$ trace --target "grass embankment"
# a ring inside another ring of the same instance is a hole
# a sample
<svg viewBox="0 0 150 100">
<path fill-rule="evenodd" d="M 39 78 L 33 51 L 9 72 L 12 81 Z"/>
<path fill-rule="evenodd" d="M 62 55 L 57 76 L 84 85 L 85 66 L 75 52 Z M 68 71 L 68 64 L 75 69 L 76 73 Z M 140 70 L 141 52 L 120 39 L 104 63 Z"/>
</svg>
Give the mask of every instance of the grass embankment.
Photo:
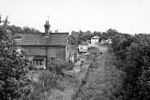
<svg viewBox="0 0 150 100">
<path fill-rule="evenodd" d="M 52 73 L 48 70 L 37 70 L 33 72 L 33 83 L 32 81 L 33 87 L 33 91 L 31 95 L 30 94 L 30 99 L 33 100 L 71 100 L 71 97 L 74 91 L 74 88 L 76 88 L 78 84 L 78 82 L 75 77 L 71 77 L 66 75 L 66 76 L 57 75 Z"/>
<path fill-rule="evenodd" d="M 94 50 L 98 50 L 99 49 L 100 53 L 102 50 L 103 54 L 99 54 L 98 52 L 95 56 L 90 56 L 90 61 L 91 59 L 92 63 L 84 80 L 81 87 L 77 97 L 76 100 L 116 100 L 118 99 L 115 94 L 117 93 L 121 86 L 121 74 L 122 72 L 116 69 L 114 65 L 113 67 L 112 61 L 113 63 L 113 58 L 112 54 L 109 53 L 106 46 L 99 46 L 99 48 Z M 93 50 L 90 50 L 93 52 L 94 48 Z"/>
</svg>

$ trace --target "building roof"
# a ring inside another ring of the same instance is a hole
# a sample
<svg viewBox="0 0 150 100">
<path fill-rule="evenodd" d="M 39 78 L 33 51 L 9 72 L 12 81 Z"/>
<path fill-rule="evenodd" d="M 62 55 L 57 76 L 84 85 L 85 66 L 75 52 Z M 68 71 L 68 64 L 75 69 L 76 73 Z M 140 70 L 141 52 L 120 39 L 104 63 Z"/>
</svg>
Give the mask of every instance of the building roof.
<svg viewBox="0 0 150 100">
<path fill-rule="evenodd" d="M 98 38 L 98 39 L 101 38 L 97 35 L 94 35 L 96 36 L 92 37 L 92 39 L 95 38 L 93 39 Z"/>
<path fill-rule="evenodd" d="M 24 34 L 24 35 L 20 43 L 20 45 L 24 46 L 29 45 L 42 45 L 40 46 L 45 45 L 62 45 L 62 46 L 67 44 L 67 41 L 69 33 L 50 33 L 49 36 L 45 36 L 45 34 L 43 33 L 33 33 L 29 34 Z"/>
</svg>

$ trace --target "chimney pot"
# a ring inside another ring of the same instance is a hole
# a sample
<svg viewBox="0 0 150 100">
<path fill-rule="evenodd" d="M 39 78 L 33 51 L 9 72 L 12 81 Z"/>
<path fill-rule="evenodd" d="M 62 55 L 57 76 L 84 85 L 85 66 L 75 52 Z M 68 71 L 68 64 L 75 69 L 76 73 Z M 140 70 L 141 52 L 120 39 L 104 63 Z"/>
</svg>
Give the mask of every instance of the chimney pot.
<svg viewBox="0 0 150 100">
<path fill-rule="evenodd" d="M 49 20 L 47 20 L 44 26 L 45 28 L 45 35 L 49 35 L 50 29 L 50 27 Z"/>
</svg>

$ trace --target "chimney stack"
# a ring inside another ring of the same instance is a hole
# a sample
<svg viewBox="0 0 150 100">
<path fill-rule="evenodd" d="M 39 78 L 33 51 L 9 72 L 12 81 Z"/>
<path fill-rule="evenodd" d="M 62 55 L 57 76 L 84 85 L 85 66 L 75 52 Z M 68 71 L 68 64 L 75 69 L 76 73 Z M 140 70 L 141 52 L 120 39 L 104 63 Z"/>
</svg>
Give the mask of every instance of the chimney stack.
<svg viewBox="0 0 150 100">
<path fill-rule="evenodd" d="M 48 36 L 50 31 L 50 27 L 49 20 L 46 20 L 46 24 L 44 25 L 45 29 L 45 35 Z"/>
</svg>

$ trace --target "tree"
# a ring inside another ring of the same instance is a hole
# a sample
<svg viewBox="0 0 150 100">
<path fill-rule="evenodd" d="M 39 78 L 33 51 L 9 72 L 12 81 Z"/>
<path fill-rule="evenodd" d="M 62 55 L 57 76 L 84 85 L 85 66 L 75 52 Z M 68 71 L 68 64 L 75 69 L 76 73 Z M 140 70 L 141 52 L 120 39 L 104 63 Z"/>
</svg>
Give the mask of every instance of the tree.
<svg viewBox="0 0 150 100">
<path fill-rule="evenodd" d="M 17 52 L 17 46 L 14 40 L 11 36 L 11 32 L 7 30 L 8 21 L 8 17 L 4 20 L 6 21 L 0 21 L 3 22 L 0 28 L 0 94 L 1 100 L 17 100 L 24 96 L 28 95 L 30 93 L 31 89 L 30 80 L 28 75 L 29 69 L 28 70 L 29 64 L 29 62 L 27 58 L 23 53 L 24 52 Z"/>
<path fill-rule="evenodd" d="M 30 33 L 42 33 L 40 31 L 33 28 L 28 28 L 30 27 L 27 26 L 23 27 L 23 33 L 27 34 Z"/>
<path fill-rule="evenodd" d="M 113 44 L 111 45 L 113 49 L 113 53 L 115 54 L 116 62 L 113 63 L 124 72 L 125 72 L 125 76 L 123 80 L 122 88 L 120 92 L 121 97 L 122 95 L 122 100 L 150 100 L 150 95 L 149 97 L 150 91 L 150 69 L 150 35 L 142 34 L 135 35 L 133 36 L 125 34 L 118 34 L 111 40 L 113 40 Z"/>
</svg>

